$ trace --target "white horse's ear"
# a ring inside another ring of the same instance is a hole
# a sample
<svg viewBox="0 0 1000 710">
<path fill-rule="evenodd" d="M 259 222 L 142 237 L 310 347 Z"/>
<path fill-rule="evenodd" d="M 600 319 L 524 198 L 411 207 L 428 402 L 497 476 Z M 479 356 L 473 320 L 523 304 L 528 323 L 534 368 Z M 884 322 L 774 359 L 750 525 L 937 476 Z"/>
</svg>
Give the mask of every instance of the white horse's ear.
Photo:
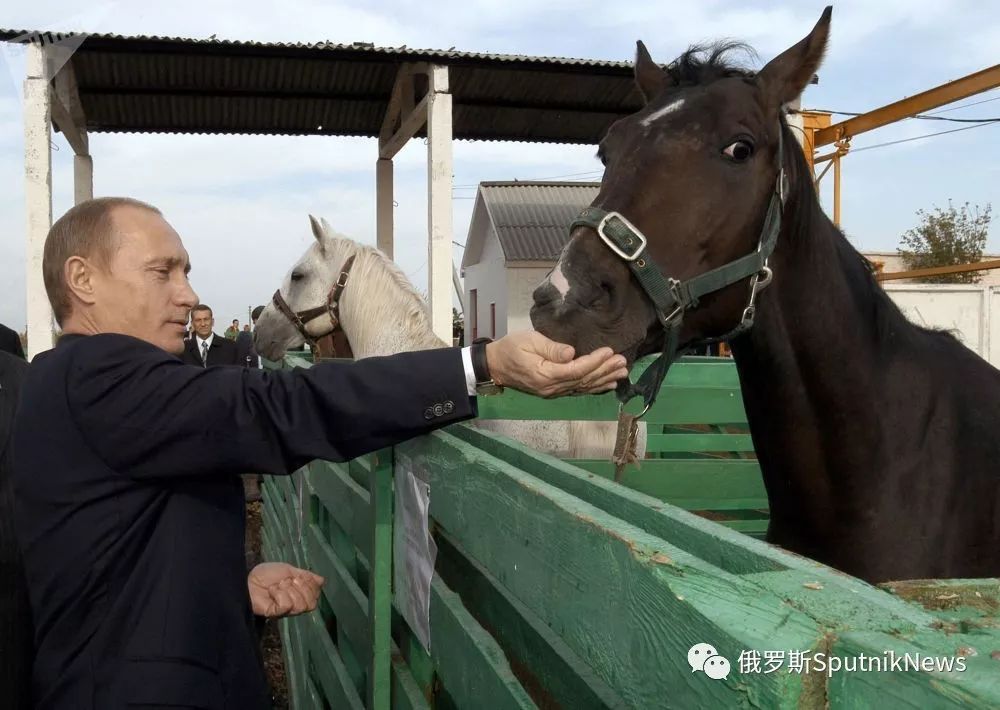
<svg viewBox="0 0 1000 710">
<path fill-rule="evenodd" d="M 323 244 L 324 234 L 323 227 L 318 219 L 310 214 L 309 217 L 313 234 L 316 239 L 321 245 Z"/>
<path fill-rule="evenodd" d="M 326 234 L 331 236 L 336 233 L 331 226 L 325 218 L 321 218 L 321 223 L 324 230 Z"/>
</svg>

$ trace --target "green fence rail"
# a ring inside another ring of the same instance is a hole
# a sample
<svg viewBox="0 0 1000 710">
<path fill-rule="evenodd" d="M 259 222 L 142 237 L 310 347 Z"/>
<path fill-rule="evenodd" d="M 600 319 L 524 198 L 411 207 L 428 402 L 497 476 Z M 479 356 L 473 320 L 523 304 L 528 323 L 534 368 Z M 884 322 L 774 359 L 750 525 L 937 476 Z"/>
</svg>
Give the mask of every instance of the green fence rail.
<svg viewBox="0 0 1000 710">
<path fill-rule="evenodd" d="M 777 708 L 946 707 L 1000 708 L 1000 579 L 901 583 L 881 590 L 664 501 L 676 499 L 692 510 L 726 512 L 755 509 L 719 506 L 720 499 L 760 509 L 760 495 L 739 482 L 753 470 L 743 434 L 665 430 L 627 487 L 610 481 L 599 465 L 581 466 L 530 450 L 514 442 L 463 424 L 345 464 L 314 462 L 291 477 L 267 477 L 264 486 L 264 555 L 310 567 L 327 578 L 319 610 L 280 622 L 292 702 L 295 708 L 618 708 L 773 707 Z M 431 528 L 438 552 L 428 595 L 429 651 L 394 601 L 393 592 L 414 582 L 393 575 L 394 472 L 416 470 L 429 483 Z M 650 421 L 665 427 L 740 423 L 742 409 L 732 364 L 691 361 L 675 365 Z M 611 397 L 541 401 L 511 393 L 481 402 L 483 415 L 521 419 L 610 419 L 617 413 Z M 732 666 L 724 679 L 691 670 L 689 649 L 707 643 Z M 828 672 L 827 658 L 856 659 L 862 655 L 884 670 Z M 709 457 L 670 458 L 675 454 L 735 455 L 719 464 Z M 950 663 L 954 669 L 928 670 L 919 663 Z M 810 670 L 790 668 L 810 655 Z M 733 473 L 711 473 L 713 465 L 732 467 Z M 683 482 L 644 481 L 688 476 Z M 698 474 L 714 482 L 700 489 Z M 781 653 L 782 668 L 771 668 Z"/>
</svg>

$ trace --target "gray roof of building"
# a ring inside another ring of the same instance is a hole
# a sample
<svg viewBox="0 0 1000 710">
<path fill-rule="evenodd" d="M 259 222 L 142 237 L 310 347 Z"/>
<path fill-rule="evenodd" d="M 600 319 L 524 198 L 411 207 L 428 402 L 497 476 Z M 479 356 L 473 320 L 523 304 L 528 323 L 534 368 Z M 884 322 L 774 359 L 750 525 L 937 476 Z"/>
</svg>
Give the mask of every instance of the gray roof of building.
<svg viewBox="0 0 1000 710">
<path fill-rule="evenodd" d="M 596 144 L 613 121 L 640 108 L 643 103 L 633 84 L 631 63 L 619 62 L 372 46 L 368 43 L 263 43 L 208 39 L 89 34 L 72 58 L 89 132 L 104 132 L 378 136 L 398 68 L 402 63 L 425 61 L 448 65 L 453 103 L 453 134 L 456 139 L 503 140 Z M 0 40 L 17 41 L 32 31 L 0 29 Z"/>
<path fill-rule="evenodd" d="M 582 209 L 592 203 L 600 188 L 600 183 L 576 182 L 482 182 L 478 188 L 499 239 L 507 261 L 555 261 L 569 237 L 569 225 Z"/>
</svg>

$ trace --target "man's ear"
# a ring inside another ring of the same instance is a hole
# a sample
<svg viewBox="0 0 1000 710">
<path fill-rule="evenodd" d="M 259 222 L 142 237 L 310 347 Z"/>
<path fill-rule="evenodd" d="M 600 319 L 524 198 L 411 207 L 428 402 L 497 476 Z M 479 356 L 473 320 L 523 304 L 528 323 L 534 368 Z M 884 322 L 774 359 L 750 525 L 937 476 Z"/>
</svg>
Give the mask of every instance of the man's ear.
<svg viewBox="0 0 1000 710">
<path fill-rule="evenodd" d="M 827 6 L 811 32 L 805 38 L 770 61 L 757 75 L 756 81 L 767 97 L 769 105 L 782 106 L 793 101 L 800 96 L 816 72 L 822 62 L 828 41 L 832 7 Z"/>
<path fill-rule="evenodd" d="M 96 285 L 94 281 L 95 271 L 93 264 L 83 257 L 77 256 L 72 256 L 64 263 L 63 275 L 68 289 L 73 297 L 87 305 L 93 305 L 96 299 L 95 289 Z"/>
<path fill-rule="evenodd" d="M 674 83 L 669 74 L 653 61 L 643 42 L 638 40 L 634 72 L 636 83 L 644 99 L 647 104 L 660 92 Z"/>
</svg>

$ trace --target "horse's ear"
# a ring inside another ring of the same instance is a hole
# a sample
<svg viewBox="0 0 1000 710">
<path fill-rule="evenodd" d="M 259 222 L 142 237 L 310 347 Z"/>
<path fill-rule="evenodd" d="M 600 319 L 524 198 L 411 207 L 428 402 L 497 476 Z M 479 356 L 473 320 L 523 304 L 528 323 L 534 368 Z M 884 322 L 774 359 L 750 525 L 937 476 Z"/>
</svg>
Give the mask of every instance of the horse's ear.
<svg viewBox="0 0 1000 710">
<path fill-rule="evenodd" d="M 808 36 L 770 61 L 757 75 L 757 82 L 770 99 L 770 103 L 783 106 L 799 97 L 811 80 L 822 62 L 828 40 L 832 6 L 826 6 L 818 22 Z"/>
<path fill-rule="evenodd" d="M 313 235 L 322 246 L 324 237 L 324 231 L 320 222 L 317 218 L 310 214 L 309 217 Z"/>
<path fill-rule="evenodd" d="M 635 81 L 643 96 L 646 103 L 650 101 L 663 89 L 673 84 L 669 74 L 653 61 L 643 42 L 639 40 L 637 44 L 635 67 Z"/>
</svg>

